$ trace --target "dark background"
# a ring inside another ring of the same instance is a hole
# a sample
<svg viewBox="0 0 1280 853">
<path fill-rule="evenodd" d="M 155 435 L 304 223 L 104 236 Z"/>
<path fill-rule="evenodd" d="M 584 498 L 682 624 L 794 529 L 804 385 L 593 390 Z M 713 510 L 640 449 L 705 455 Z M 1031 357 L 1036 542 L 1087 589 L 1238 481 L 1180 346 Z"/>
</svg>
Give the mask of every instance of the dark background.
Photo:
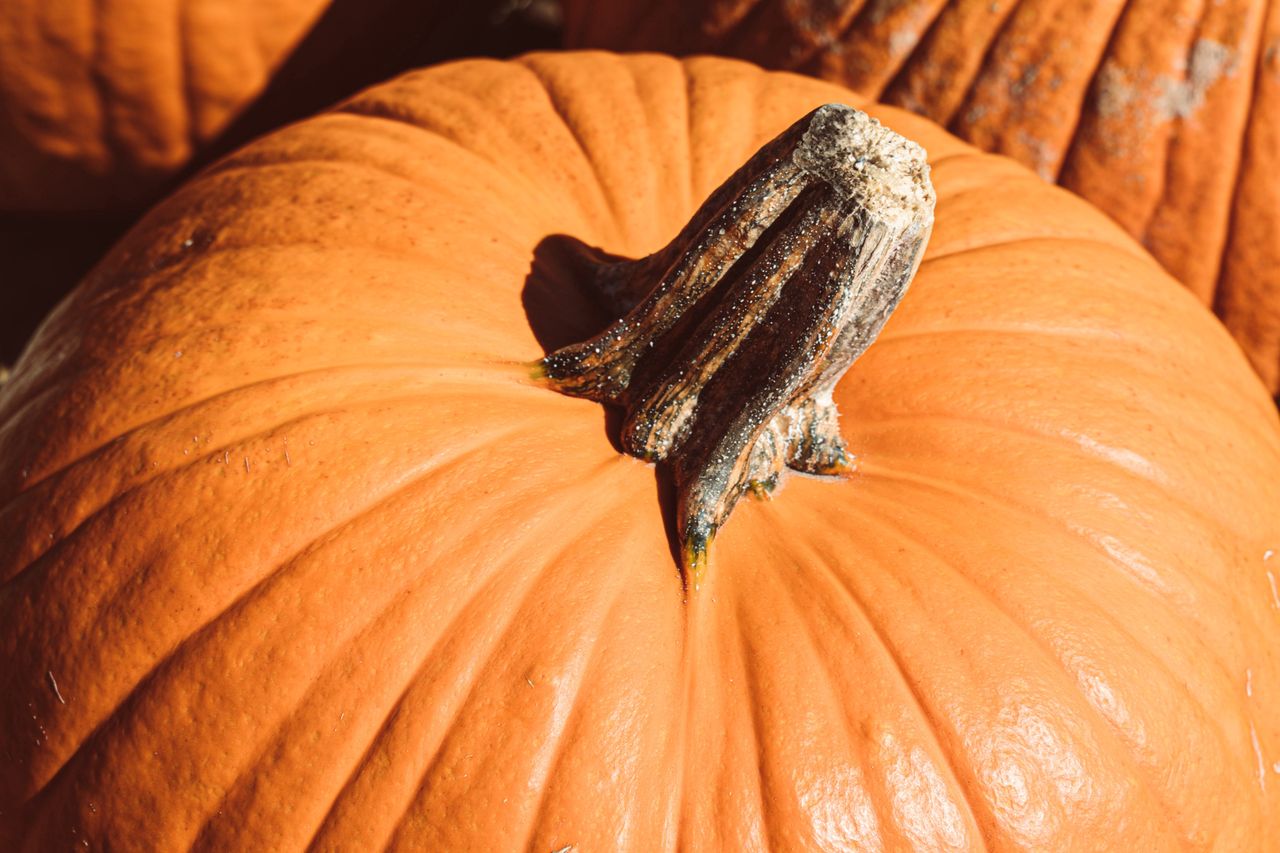
<svg viewBox="0 0 1280 853">
<path fill-rule="evenodd" d="M 309 115 L 359 90 L 405 70 L 468 56 L 511 57 L 531 50 L 557 48 L 559 41 L 559 0 L 491 0 L 427 4 L 390 0 L 332 0 L 327 11 L 279 69 L 270 86 L 193 166 L 171 183 L 169 190 L 200 167 L 278 125 Z M 141 214 L 146 207 L 113 216 L 24 215 L 0 213 L 0 380 L 17 358 L 42 318 L 66 295 Z M 379 35 L 374 36 L 368 22 L 379 15 Z M 435 4 L 453 8 L 423 10 Z"/>
</svg>

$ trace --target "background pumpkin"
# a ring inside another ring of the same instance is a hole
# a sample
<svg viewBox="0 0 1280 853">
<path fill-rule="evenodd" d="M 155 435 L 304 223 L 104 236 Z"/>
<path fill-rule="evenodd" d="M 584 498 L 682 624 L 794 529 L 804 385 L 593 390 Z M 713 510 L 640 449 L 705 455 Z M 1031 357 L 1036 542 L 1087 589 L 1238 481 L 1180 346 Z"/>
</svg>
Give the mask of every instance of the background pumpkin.
<svg viewBox="0 0 1280 853">
<path fill-rule="evenodd" d="M 462 4 L 408 3 L 398 0 L 274 0 L 245 4 L 191 0 L 168 4 L 150 0 L 73 8 L 44 0 L 11 0 L 0 5 L 0 258 L 0 371 L 12 365 L 38 323 L 141 214 L 141 210 L 195 167 L 282 123 L 303 117 L 405 69 L 463 56 L 509 56 L 557 43 L 556 16 L 550 0 L 497 5 L 487 0 Z"/>
<path fill-rule="evenodd" d="M 1011 155 L 1090 200 L 1116 219 L 1223 319 L 1273 393 L 1280 391 L 1280 61 L 1280 1 L 1232 0 L 1225 2 L 1134 0 L 1079 4 L 1073 0 L 1019 2 L 976 0 L 802 0 L 669 0 L 603 3 L 565 0 L 566 40 L 569 46 L 727 53 L 775 68 L 792 69 L 833 79 L 879 100 L 924 114 L 986 150 Z"/>
<path fill-rule="evenodd" d="M 605 322 L 547 256 L 529 264 L 550 235 L 568 234 L 628 256 L 660 248 L 705 196 L 760 144 L 818 103 L 858 98 L 829 84 L 722 60 L 574 54 L 452 64 L 405 76 L 248 147 L 201 175 L 142 221 L 47 322 L 0 396 L 0 527 L 15 533 L 0 540 L 0 839 L 35 850 L 83 839 L 95 847 L 513 849 L 799 848 L 1270 849 L 1280 838 L 1280 614 L 1274 588 L 1280 527 L 1280 431 L 1274 406 L 1223 329 L 1108 219 L 1010 161 L 978 153 L 916 116 L 877 106 L 877 115 L 930 150 L 939 202 L 930 254 L 903 305 L 836 395 L 859 472 L 846 482 L 791 478 L 773 502 L 743 504 L 721 533 L 703 589 L 685 599 L 671 553 L 653 469 L 614 450 L 599 406 L 532 384 L 524 364 L 556 344 L 585 337 Z"/>
<path fill-rule="evenodd" d="M 460 43 L 476 48 L 476 34 L 484 30 L 491 41 L 478 49 L 492 51 L 496 0 L 459 4 L 394 0 L 260 0 L 248 4 L 216 0 L 156 0 L 103 4 L 10 0 L 0 6 L 0 212 L 119 211 L 147 201 L 191 161 L 212 147 L 226 149 L 277 125 L 304 116 L 412 64 L 456 55 Z"/>
</svg>

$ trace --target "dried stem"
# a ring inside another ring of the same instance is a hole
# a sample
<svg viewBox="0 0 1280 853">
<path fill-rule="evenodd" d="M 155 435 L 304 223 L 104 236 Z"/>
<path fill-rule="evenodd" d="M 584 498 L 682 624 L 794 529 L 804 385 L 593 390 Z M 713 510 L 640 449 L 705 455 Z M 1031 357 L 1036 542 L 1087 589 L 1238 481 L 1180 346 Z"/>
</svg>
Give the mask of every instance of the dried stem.
<svg viewBox="0 0 1280 853">
<path fill-rule="evenodd" d="M 914 275 L 932 227 L 934 199 L 923 149 L 853 108 L 832 103 L 813 111 L 763 148 L 711 195 L 672 243 L 646 259 L 595 264 L 589 271 L 594 286 L 622 317 L 597 336 L 553 352 L 539 363 L 538 374 L 561 392 L 620 406 L 626 411 L 621 439 L 625 451 L 640 458 L 670 463 L 678 494 L 678 528 L 685 572 L 696 586 L 706 570 L 710 543 L 744 492 L 767 496 L 786 468 L 819 475 L 849 471 L 852 462 L 840 433 L 832 392 L 841 375 L 875 339 Z"/>
</svg>

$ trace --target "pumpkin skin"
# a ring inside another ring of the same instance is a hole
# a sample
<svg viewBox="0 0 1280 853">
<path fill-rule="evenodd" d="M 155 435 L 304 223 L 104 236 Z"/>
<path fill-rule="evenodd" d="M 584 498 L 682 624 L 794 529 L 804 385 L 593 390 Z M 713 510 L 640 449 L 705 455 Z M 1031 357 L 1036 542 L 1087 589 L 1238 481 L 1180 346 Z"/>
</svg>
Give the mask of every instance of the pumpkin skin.
<svg viewBox="0 0 1280 853">
<path fill-rule="evenodd" d="M 131 209 L 149 200 L 193 160 L 221 143 L 226 132 L 241 140 L 309 113 L 405 67 L 397 64 L 404 53 L 426 40 L 454 13 L 445 4 L 374 0 L 356 4 L 333 0 L 261 0 L 251 3 L 230 3 L 225 0 L 186 0 L 74 5 L 60 0 L 12 0 L 0 5 L 0 211 L 97 213 Z"/>
<path fill-rule="evenodd" d="M 901 308 L 835 395 L 859 472 L 847 480 L 788 479 L 772 502 L 745 502 L 722 530 L 703 588 L 686 596 L 671 552 L 653 468 L 614 450 L 599 406 L 534 384 L 525 365 L 555 343 L 584 338 L 606 322 L 552 263 L 526 283 L 533 255 L 550 235 L 568 234 L 622 255 L 643 256 L 673 237 L 701 199 L 766 140 L 819 103 L 861 99 L 830 84 L 723 60 L 569 54 L 452 64 L 405 76 L 251 145 L 204 173 L 148 215 L 43 326 L 0 400 L 0 594 L 0 825 L 7 848 L 35 850 L 72 843 L 123 849 L 637 849 L 1270 849 L 1280 842 L 1280 615 L 1270 583 L 1280 566 L 1280 433 L 1273 405 L 1224 330 L 1110 220 L 1009 160 L 978 153 L 920 118 L 886 107 L 873 112 L 930 151 L 939 200 L 929 253 Z"/>
<path fill-rule="evenodd" d="M 968 0 L 840 0 L 825 3 L 776 0 L 714 0 L 602 3 L 566 0 L 566 43 L 575 47 L 723 53 L 781 69 L 799 70 L 843 83 L 868 96 L 924 114 L 985 150 L 1007 154 L 1087 198 L 1116 219 L 1226 322 L 1273 393 L 1280 390 L 1280 72 L 1280 3 L 1270 0 L 1081 2 L 1052 0 L 1021 3 Z"/>
<path fill-rule="evenodd" d="M 11 210 L 64 210 L 107 209 L 135 204 L 185 165 L 197 149 L 213 140 L 242 108 L 267 85 L 273 71 L 326 8 L 326 0 L 274 0 L 249 7 L 206 0 L 180 0 L 175 4 L 135 3 L 116 8 L 16 0 L 0 8 L 0 208 Z"/>
</svg>

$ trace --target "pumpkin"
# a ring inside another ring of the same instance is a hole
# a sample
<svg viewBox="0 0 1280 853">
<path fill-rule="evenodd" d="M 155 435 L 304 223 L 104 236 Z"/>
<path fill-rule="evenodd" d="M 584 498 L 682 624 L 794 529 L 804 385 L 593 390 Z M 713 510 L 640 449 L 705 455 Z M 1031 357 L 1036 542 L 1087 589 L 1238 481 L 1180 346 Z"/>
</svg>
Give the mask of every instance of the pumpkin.
<svg viewBox="0 0 1280 853">
<path fill-rule="evenodd" d="M 1014 156 L 1044 176 L 1084 196 L 1115 218 L 1225 322 L 1273 393 L 1280 391 L 1280 79 L 1280 3 L 1263 0 L 1161 3 L 1154 0 L 1096 3 L 945 0 L 842 0 L 824 3 L 775 0 L 715 0 L 593 3 L 588 0 L 565 0 L 565 39 L 570 46 L 727 53 L 772 67 L 818 74 L 869 96 L 922 113 L 983 149 Z"/>
<path fill-rule="evenodd" d="M 928 151 L 937 198 L 932 238 L 917 277 L 881 335 L 833 391 L 852 470 L 839 477 L 784 476 L 770 500 L 743 500 L 721 529 L 698 589 L 686 585 L 675 544 L 670 473 L 617 450 L 617 412 L 554 390 L 529 365 L 601 332 L 614 318 L 580 274 L 583 262 L 647 256 L 673 241 L 698 258 L 698 241 L 678 237 L 699 203 L 774 136 L 822 103 L 866 104 L 839 86 L 731 61 L 585 53 L 454 63 L 404 76 L 252 144 L 209 169 L 147 215 L 43 325 L 0 395 L 0 845 L 8 849 L 520 849 L 1272 849 L 1280 842 L 1280 559 L 1280 425 L 1272 402 L 1223 328 L 1112 221 L 1010 160 L 979 153 L 923 119 L 885 106 L 867 109 Z"/>
<path fill-rule="evenodd" d="M 105 212 L 130 209 L 149 200 L 192 161 L 231 138 L 238 140 L 307 114 L 405 67 L 403 57 L 441 33 L 465 30 L 464 15 L 438 3 L 405 3 L 400 0 L 352 3 L 335 0 L 261 0 L 250 4 L 208 0 L 78 5 L 42 0 L 9 0 L 0 6 L 0 211 Z M 466 17 L 486 15 L 488 3 L 476 3 Z"/>
</svg>

